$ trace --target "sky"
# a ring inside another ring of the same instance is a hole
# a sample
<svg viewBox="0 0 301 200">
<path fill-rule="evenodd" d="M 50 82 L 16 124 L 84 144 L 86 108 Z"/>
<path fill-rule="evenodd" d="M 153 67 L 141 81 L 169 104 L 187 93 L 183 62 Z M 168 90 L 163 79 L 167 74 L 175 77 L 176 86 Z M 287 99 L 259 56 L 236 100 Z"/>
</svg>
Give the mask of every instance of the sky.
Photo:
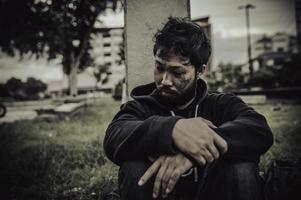
<svg viewBox="0 0 301 200">
<path fill-rule="evenodd" d="M 213 46 L 213 54 L 214 66 L 221 62 L 227 63 L 230 62 L 237 64 L 245 63 L 247 59 L 246 21 L 245 10 L 238 9 L 239 6 L 250 3 L 257 8 L 250 10 L 250 19 L 251 41 L 253 42 L 264 34 L 272 35 L 278 32 L 285 32 L 296 35 L 295 13 L 294 6 L 294 0 L 191 0 L 191 15 L 192 19 L 199 17 L 209 16 L 212 27 L 213 36 L 212 40 Z"/>
<path fill-rule="evenodd" d="M 296 28 L 295 19 L 294 0 L 191 0 L 191 15 L 192 19 L 200 17 L 209 16 L 212 27 L 213 36 L 212 40 L 213 50 L 213 66 L 221 62 L 239 64 L 246 63 L 247 59 L 246 23 L 245 14 L 245 10 L 239 10 L 238 7 L 245 4 L 250 3 L 257 7 L 254 9 L 250 10 L 251 38 L 253 42 L 264 34 L 272 35 L 278 32 L 287 32 L 295 35 Z M 20 78 L 24 80 L 30 76 L 34 76 L 46 82 L 53 80 L 57 80 L 63 78 L 62 69 L 58 60 L 49 62 L 44 59 L 37 60 L 33 59 L 25 59 L 21 61 L 17 58 L 11 58 L 0 52 L 0 82 L 4 82 L 12 76 Z M 108 12 L 101 16 L 104 26 L 114 27 L 117 26 L 123 26 L 123 13 L 115 14 Z M 95 26 L 101 26 L 99 23 Z"/>
</svg>

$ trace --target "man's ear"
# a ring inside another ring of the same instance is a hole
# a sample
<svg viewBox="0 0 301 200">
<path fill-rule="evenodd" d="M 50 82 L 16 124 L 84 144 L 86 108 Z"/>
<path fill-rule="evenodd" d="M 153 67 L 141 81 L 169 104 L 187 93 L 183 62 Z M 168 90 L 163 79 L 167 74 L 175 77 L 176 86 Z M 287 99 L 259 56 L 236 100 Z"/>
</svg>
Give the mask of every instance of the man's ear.
<svg viewBox="0 0 301 200">
<path fill-rule="evenodd" d="M 200 67 L 199 66 L 197 73 L 198 73 L 198 77 L 199 77 L 204 74 L 205 70 L 206 70 L 207 66 L 208 65 L 204 64 Z"/>
</svg>

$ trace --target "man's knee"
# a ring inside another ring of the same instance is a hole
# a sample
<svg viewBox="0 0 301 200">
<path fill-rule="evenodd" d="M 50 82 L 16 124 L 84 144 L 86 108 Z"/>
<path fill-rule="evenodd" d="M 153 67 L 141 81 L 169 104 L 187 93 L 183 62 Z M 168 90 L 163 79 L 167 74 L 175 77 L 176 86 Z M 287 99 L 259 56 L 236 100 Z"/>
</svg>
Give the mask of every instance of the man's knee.
<svg viewBox="0 0 301 200">
<path fill-rule="evenodd" d="M 141 176 L 143 175 L 150 165 L 150 163 L 146 161 L 140 160 L 130 160 L 132 161 L 127 161 L 123 163 L 120 167 L 119 172 L 119 178 L 125 178 L 130 179 L 133 181 L 137 181 L 137 184 Z"/>
<path fill-rule="evenodd" d="M 227 170 L 230 175 L 232 175 L 232 177 L 233 181 L 234 181 L 245 184 L 248 183 L 255 183 L 260 180 L 258 167 L 255 163 L 249 162 L 230 162 L 232 163 L 228 164 Z"/>
<path fill-rule="evenodd" d="M 229 199 L 234 200 L 238 199 L 245 200 L 261 199 L 262 193 L 262 183 L 260 179 L 258 168 L 256 164 L 251 162 L 231 161 L 226 161 L 224 160 L 217 163 L 213 166 L 209 172 L 207 179 L 207 194 L 210 199 Z M 217 189 L 220 192 L 216 193 Z"/>
<path fill-rule="evenodd" d="M 123 163 L 120 167 L 119 172 L 119 188 L 120 192 L 121 200 L 125 200 L 132 199 L 130 200 L 140 199 L 144 199 L 146 200 L 151 199 L 152 189 L 151 181 L 148 181 L 145 185 L 141 186 L 138 186 L 138 182 L 139 180 L 148 168 L 150 166 L 150 162 L 141 160 L 134 160 L 132 161 L 127 161 Z"/>
</svg>

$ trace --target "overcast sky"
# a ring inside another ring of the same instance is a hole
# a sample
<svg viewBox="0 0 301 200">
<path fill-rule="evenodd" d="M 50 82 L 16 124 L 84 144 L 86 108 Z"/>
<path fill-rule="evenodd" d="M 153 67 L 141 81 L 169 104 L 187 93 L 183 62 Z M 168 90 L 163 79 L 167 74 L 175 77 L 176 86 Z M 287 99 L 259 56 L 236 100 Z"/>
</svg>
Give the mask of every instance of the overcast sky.
<svg viewBox="0 0 301 200">
<path fill-rule="evenodd" d="M 272 35 L 278 32 L 285 32 L 296 35 L 296 29 L 294 3 L 294 0 L 191 0 L 191 14 L 192 18 L 207 16 L 209 16 L 212 24 L 213 39 L 213 47 L 214 55 L 213 53 L 214 64 L 217 64 L 221 62 L 230 62 L 239 64 L 247 61 L 246 23 L 245 10 L 239 10 L 238 7 L 250 3 L 257 7 L 250 10 L 250 22 L 252 38 L 251 36 L 252 42 L 253 42 L 264 34 Z"/>
<path fill-rule="evenodd" d="M 193 19 L 199 17 L 209 16 L 212 25 L 213 39 L 212 37 L 213 49 L 213 59 L 215 65 L 221 62 L 225 63 L 230 62 L 238 64 L 245 63 L 247 59 L 246 44 L 246 33 L 245 10 L 238 10 L 238 6 L 250 3 L 256 6 L 255 10 L 250 10 L 252 40 L 253 42 L 265 33 L 271 35 L 280 32 L 287 32 L 295 35 L 296 28 L 295 19 L 294 0 L 208 0 L 191 0 L 191 15 Z M 17 58 L 6 58 L 8 57 L 0 53 L 0 83 L 13 76 L 24 79 L 29 76 L 35 76 L 45 81 L 62 79 L 62 71 L 61 67 L 57 61 L 48 62 L 44 60 L 35 61 L 29 60 L 20 62 Z M 123 26 L 123 13 L 113 15 L 109 12 L 102 16 L 104 24 L 111 27 L 118 26 Z"/>
</svg>

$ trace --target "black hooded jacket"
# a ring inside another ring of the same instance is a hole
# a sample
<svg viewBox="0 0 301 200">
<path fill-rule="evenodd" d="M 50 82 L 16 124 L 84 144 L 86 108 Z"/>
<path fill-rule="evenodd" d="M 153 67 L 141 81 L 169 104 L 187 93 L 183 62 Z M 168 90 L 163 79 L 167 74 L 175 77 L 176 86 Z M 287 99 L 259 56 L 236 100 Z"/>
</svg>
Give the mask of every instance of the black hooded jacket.
<svg viewBox="0 0 301 200">
<path fill-rule="evenodd" d="M 175 123 L 182 118 L 191 118 L 195 117 L 195 112 L 200 117 L 207 119 L 217 126 L 214 131 L 224 138 L 228 145 L 228 152 L 223 156 L 228 159 L 232 159 L 258 162 L 260 155 L 267 151 L 273 142 L 273 138 L 272 133 L 264 117 L 247 105 L 238 97 L 232 94 L 227 94 L 207 93 L 206 83 L 202 80 L 198 80 L 198 87 L 196 97 L 192 103 L 182 110 L 171 110 L 168 105 L 162 105 L 156 97 L 156 87 L 154 83 L 136 87 L 132 92 L 131 96 L 134 100 L 128 102 L 122 105 L 119 111 L 107 128 L 104 140 L 104 146 L 105 152 L 109 159 L 120 166 L 124 161 L 131 160 L 144 159 L 148 156 L 156 157 L 163 154 L 174 154 L 178 152 L 172 141 L 172 133 Z M 171 116 L 173 111 L 176 116 Z"/>
</svg>

